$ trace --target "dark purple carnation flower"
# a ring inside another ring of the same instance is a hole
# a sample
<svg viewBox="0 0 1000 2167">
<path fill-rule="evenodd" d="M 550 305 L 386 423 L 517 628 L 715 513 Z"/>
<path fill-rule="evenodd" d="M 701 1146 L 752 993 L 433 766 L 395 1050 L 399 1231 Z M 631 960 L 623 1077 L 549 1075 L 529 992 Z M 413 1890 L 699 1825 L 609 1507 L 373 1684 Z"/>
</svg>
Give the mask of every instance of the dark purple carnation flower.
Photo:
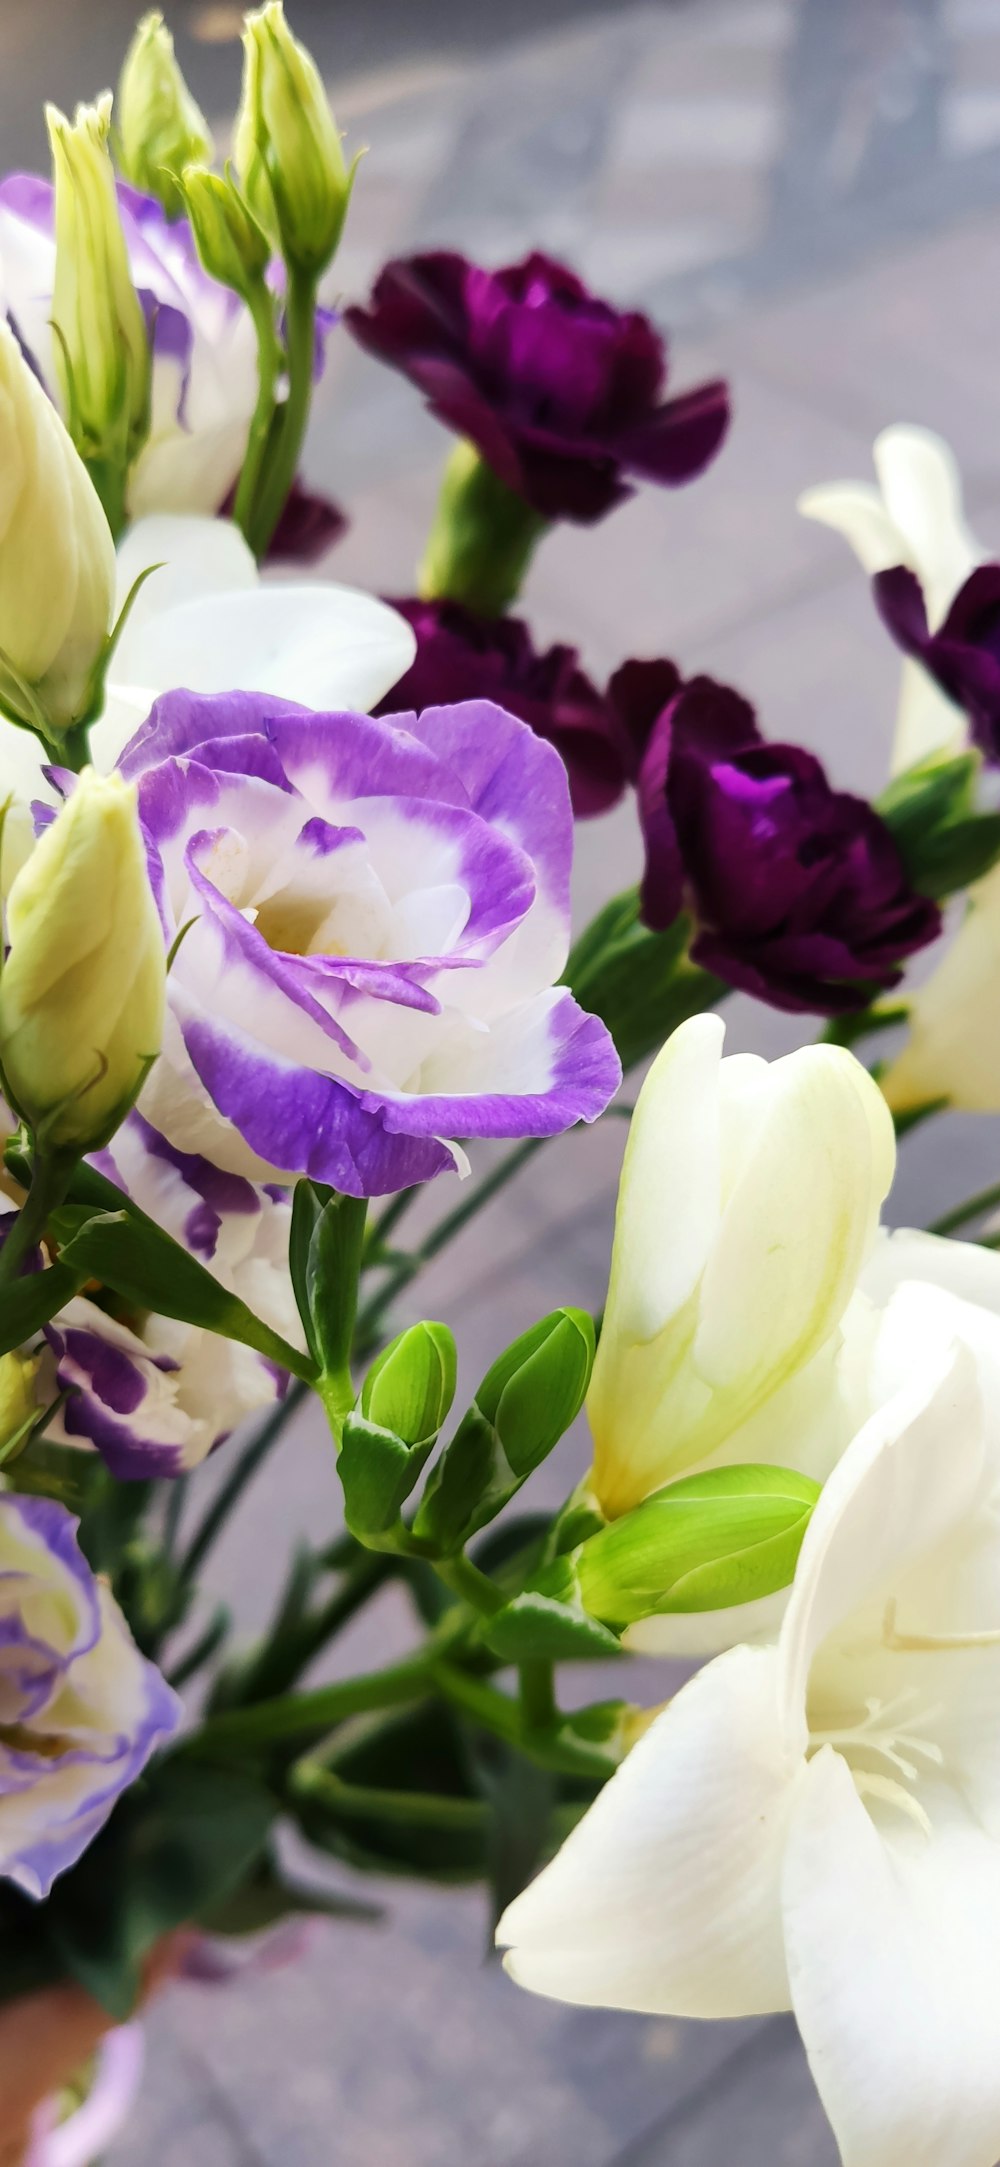
<svg viewBox="0 0 1000 2167">
<path fill-rule="evenodd" d="M 417 654 L 410 669 L 374 712 L 385 715 L 410 706 L 417 712 L 474 698 L 488 698 L 529 725 L 537 736 L 555 745 L 567 768 L 574 813 L 583 818 L 604 812 L 617 801 L 635 770 L 629 740 L 614 708 L 579 667 L 576 650 L 562 644 L 537 652 L 525 622 L 514 617 L 488 617 L 450 600 L 393 599 L 391 606 L 408 620 L 417 638 Z"/>
<path fill-rule="evenodd" d="M 345 513 L 331 500 L 308 490 L 297 477 L 287 498 L 267 551 L 267 561 L 311 565 L 319 561 L 344 533 L 348 523 Z"/>
<path fill-rule="evenodd" d="M 644 919 L 656 929 L 668 925 L 682 907 L 690 910 L 698 925 L 691 952 L 694 960 L 734 985 L 781 1009 L 835 1014 L 863 1007 L 872 992 L 898 982 L 902 960 L 937 936 L 941 922 L 937 905 L 912 890 L 890 830 L 866 800 L 832 789 L 818 760 L 801 747 L 764 741 L 750 705 L 733 691 L 702 676 L 683 688 L 652 724 L 640 768 L 638 790 L 648 853 L 642 897 Z"/>
<path fill-rule="evenodd" d="M 538 252 L 497 272 L 477 267 L 456 253 L 441 251 L 392 260 L 377 279 L 368 308 L 350 307 L 343 319 L 365 350 L 411 377 L 440 421 L 473 443 L 500 479 L 543 518 L 593 523 L 630 495 L 636 478 L 673 486 L 692 480 L 709 463 L 721 444 L 730 418 L 727 386 L 715 380 L 671 400 L 662 400 L 667 367 L 664 341 L 644 314 L 618 311 L 592 296 L 571 270 Z"/>
<path fill-rule="evenodd" d="M 973 738 L 989 761 L 1000 763 L 1000 563 L 986 563 L 974 569 L 956 595 L 940 628 L 930 632 L 924 596 L 917 577 L 903 565 L 877 574 L 873 581 L 876 604 L 884 623 L 903 652 L 919 660 L 940 687 L 966 713 Z"/>
</svg>

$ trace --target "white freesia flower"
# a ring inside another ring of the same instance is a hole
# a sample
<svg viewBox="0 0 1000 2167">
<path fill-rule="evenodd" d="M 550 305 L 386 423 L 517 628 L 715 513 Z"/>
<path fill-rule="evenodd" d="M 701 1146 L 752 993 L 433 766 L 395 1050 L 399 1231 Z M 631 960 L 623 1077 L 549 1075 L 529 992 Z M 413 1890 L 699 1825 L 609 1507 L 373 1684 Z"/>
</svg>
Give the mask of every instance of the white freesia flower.
<svg viewBox="0 0 1000 2167">
<path fill-rule="evenodd" d="M 964 917 L 933 975 L 909 997 L 909 1038 L 881 1081 L 890 1108 L 899 1114 L 931 1101 L 946 1100 L 956 1109 L 978 1113 L 1000 1112 L 1000 1008 L 996 997 L 1000 980 L 1000 864 L 969 890 Z"/>
<path fill-rule="evenodd" d="M 676 1030 L 650 1071 L 633 1116 L 621 1179 L 607 1306 L 587 1404 L 596 1451 L 591 1485 L 607 1517 L 617 1517 L 669 1480 L 711 1463 L 768 1459 L 823 1478 L 846 1440 L 837 1412 L 834 1367 L 841 1325 L 875 1235 L 881 1203 L 891 1184 L 895 1154 L 891 1120 L 879 1091 L 857 1059 L 839 1047 L 813 1045 L 772 1063 L 748 1054 L 722 1059 L 724 1025 L 715 1015 L 701 1015 Z"/>
<path fill-rule="evenodd" d="M 946 442 L 932 431 L 913 425 L 895 425 L 881 432 L 872 448 L 878 486 L 858 481 L 837 482 L 812 488 L 799 497 L 798 508 L 802 514 L 843 533 L 868 575 L 903 564 L 917 575 L 924 592 L 931 630 L 937 630 L 959 588 L 984 554 L 968 529 L 963 515 L 961 479 L 955 458 Z M 964 718 L 918 662 L 907 659 L 903 665 L 892 769 L 895 774 L 938 750 L 965 743 Z"/>
<path fill-rule="evenodd" d="M 568 2001 L 690 2016 L 743 2016 L 793 2007 L 846 2167 L 994 2167 L 1000 2148 L 1000 1482 L 1000 1323 L 934 1289 L 903 1288 L 889 1305 L 872 1365 L 876 1408 L 829 1479 L 807 1532 L 779 1640 L 768 1647 L 737 1647 L 707 1666 L 655 1721 L 554 1861 L 506 1911 L 498 1931 L 512 1976 L 527 1987 Z"/>
<path fill-rule="evenodd" d="M 137 596 L 110 667 L 104 712 L 91 733 L 91 756 L 98 769 L 109 770 L 160 694 L 176 688 L 205 693 L 234 690 L 270 693 L 316 711 L 369 710 L 408 669 L 415 653 L 415 637 L 404 619 L 380 600 L 359 590 L 330 583 L 262 580 L 252 554 L 235 524 L 223 519 L 164 514 L 139 521 L 126 535 L 118 551 L 118 609 L 122 607 L 138 576 L 150 566 L 156 567 Z M 39 779 L 44 756 L 29 732 L 5 730 L 0 747 L 0 781 L 26 797 L 55 794 Z"/>
</svg>

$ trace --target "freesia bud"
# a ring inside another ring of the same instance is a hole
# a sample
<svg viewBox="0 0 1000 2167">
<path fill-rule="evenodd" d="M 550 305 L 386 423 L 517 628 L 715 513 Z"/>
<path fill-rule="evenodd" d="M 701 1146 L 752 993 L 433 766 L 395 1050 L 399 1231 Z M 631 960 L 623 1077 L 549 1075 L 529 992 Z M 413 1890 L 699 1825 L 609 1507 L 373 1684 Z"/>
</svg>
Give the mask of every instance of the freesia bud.
<svg viewBox="0 0 1000 2167">
<path fill-rule="evenodd" d="M 148 878 L 134 785 L 87 770 L 13 883 L 7 906 L 8 955 L 0 975 L 0 1067 L 8 1100 L 52 1150 L 93 1151 L 106 1142 L 134 1100 L 149 1062 L 159 1052 L 164 1016 L 165 958 L 163 937 Z"/>
<path fill-rule="evenodd" d="M 123 497 L 126 468 L 141 448 L 149 429 L 151 359 L 143 312 L 132 280 L 109 150 L 112 98 L 108 91 L 92 107 L 78 106 L 73 124 L 55 107 L 46 107 L 55 178 L 56 269 L 53 297 L 53 322 L 70 434 L 89 466 L 110 466 L 118 476 Z"/>
<path fill-rule="evenodd" d="M 444 1324 L 424 1321 L 401 1333 L 382 1353 L 369 1370 L 360 1393 L 359 1408 L 366 1420 L 391 1432 L 409 1446 L 417 1446 L 435 1438 L 450 1409 L 454 1396 L 457 1371 L 457 1356 L 453 1335 Z"/>
<path fill-rule="evenodd" d="M 954 938 L 934 973 L 910 998 L 908 1043 L 880 1080 L 888 1103 L 895 1114 L 907 1114 L 919 1106 L 945 1101 L 957 1110 L 983 1113 L 1000 1111 L 1000 1016 L 996 997 L 1000 966 L 1000 869 L 999 865 L 969 890 L 966 912 Z"/>
<path fill-rule="evenodd" d="M 550 1314 L 512 1343 L 487 1373 L 465 1418 L 432 1471 L 414 1523 L 415 1534 L 446 1552 L 457 1550 L 479 1528 L 491 1520 L 571 1426 L 583 1403 L 594 1359 L 594 1321 L 585 1312 L 563 1308 Z"/>
<path fill-rule="evenodd" d="M 114 609 L 116 564 L 113 540 L 99 498 L 63 424 L 7 326 L 0 323 L 0 705 L 25 723 L 42 716 L 49 734 L 69 727 L 84 711 L 93 673 L 110 628 Z"/>
<path fill-rule="evenodd" d="M 236 126 L 235 161 L 244 190 L 254 212 L 292 267 L 318 277 L 333 258 L 343 228 L 357 161 L 349 170 L 323 84 L 313 58 L 292 35 L 285 21 L 282 0 L 272 0 L 246 19 L 244 34 L 244 70 L 242 100 Z"/>
<path fill-rule="evenodd" d="M 141 19 L 125 59 L 119 85 L 117 107 L 120 167 L 126 179 L 145 193 L 157 197 L 169 218 L 179 218 L 185 206 L 177 177 L 185 165 L 211 159 L 214 145 L 209 127 L 188 88 L 176 60 L 172 37 L 158 10 Z"/>
<path fill-rule="evenodd" d="M 202 266 L 209 275 L 246 298 L 259 286 L 270 262 L 271 249 L 266 235 L 228 174 L 225 178 L 198 164 L 186 165 L 182 177 L 183 199 Z"/>
<path fill-rule="evenodd" d="M 585 1612 L 618 1629 L 642 1619 L 666 1613 L 712 1611 L 749 1603 L 791 1584 L 801 1544 L 821 1486 L 804 1475 L 780 1467 L 737 1465 L 709 1470 L 673 1483 L 586 1541 L 576 1555 L 576 1583 Z"/>
<path fill-rule="evenodd" d="M 771 1064 L 749 1054 L 722 1060 L 723 1026 L 717 1017 L 703 1014 L 680 1026 L 655 1062 L 639 1096 L 622 1169 L 608 1297 L 588 1404 L 596 1454 L 591 1487 L 609 1519 L 628 1511 L 665 1483 L 724 1451 L 727 1460 L 767 1457 L 795 1459 L 807 1407 L 788 1398 L 813 1381 L 821 1410 L 834 1398 L 834 1378 L 818 1360 L 835 1354 L 838 1330 L 871 1245 L 894 1168 L 893 1128 L 881 1092 L 855 1057 L 834 1045 L 809 1046 Z M 745 1430 L 759 1416 L 765 1432 L 750 1439 Z"/>
</svg>

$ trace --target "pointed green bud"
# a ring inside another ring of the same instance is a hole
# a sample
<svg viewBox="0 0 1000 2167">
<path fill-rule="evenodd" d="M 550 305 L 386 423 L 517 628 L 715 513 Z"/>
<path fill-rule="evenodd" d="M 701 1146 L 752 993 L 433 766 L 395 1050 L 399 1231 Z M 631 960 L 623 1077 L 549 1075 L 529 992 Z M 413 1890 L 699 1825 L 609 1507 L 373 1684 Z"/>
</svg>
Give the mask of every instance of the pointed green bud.
<svg viewBox="0 0 1000 2167">
<path fill-rule="evenodd" d="M 260 287 L 272 255 L 268 238 L 233 181 L 228 167 L 225 178 L 200 165 L 190 164 L 184 168 L 181 181 L 182 194 L 200 261 L 208 274 L 246 299 Z"/>
<path fill-rule="evenodd" d="M 802 1541 L 821 1487 L 809 1478 L 788 1469 L 764 1465 L 738 1465 L 713 1469 L 672 1483 L 588 1539 L 574 1555 L 575 1581 L 585 1612 L 618 1630 L 643 1618 L 665 1613 L 710 1611 L 745 1604 L 791 1584 Z"/>
<path fill-rule="evenodd" d="M 414 1523 L 414 1534 L 443 1554 L 452 1554 L 497 1514 L 570 1427 L 583 1404 L 594 1359 L 595 1334 L 592 1319 L 582 1310 L 558 1309 L 518 1338 L 489 1370 L 451 1442 L 431 1472 Z"/>
<path fill-rule="evenodd" d="M 186 84 L 175 57 L 172 37 L 158 10 L 141 19 L 122 67 L 117 100 L 119 163 L 123 176 L 135 187 L 157 198 L 170 219 L 181 217 L 185 202 L 177 179 L 185 165 L 212 160 L 214 144 L 208 125 Z"/>
<path fill-rule="evenodd" d="M 73 124 L 53 106 L 46 107 L 55 178 L 56 262 L 52 316 L 67 426 L 108 507 L 112 496 L 119 511 L 112 528 L 122 524 L 126 470 L 141 448 L 149 429 L 151 360 L 143 312 L 131 276 L 109 149 L 112 100 L 107 92 L 91 107 L 78 107 Z"/>
<path fill-rule="evenodd" d="M 272 0 L 245 19 L 242 99 L 235 133 L 235 161 L 242 188 L 258 219 L 293 268 L 316 278 L 326 269 L 338 245 L 347 210 L 357 161 L 348 169 L 325 89 L 313 58 L 292 35 L 285 20 L 282 0 Z"/>
<path fill-rule="evenodd" d="M 366 1420 L 391 1432 L 409 1446 L 418 1446 L 435 1439 L 451 1407 L 456 1386 L 457 1356 L 453 1335 L 445 1324 L 422 1321 L 400 1334 L 375 1361 L 363 1382 L 358 1409 Z"/>
</svg>

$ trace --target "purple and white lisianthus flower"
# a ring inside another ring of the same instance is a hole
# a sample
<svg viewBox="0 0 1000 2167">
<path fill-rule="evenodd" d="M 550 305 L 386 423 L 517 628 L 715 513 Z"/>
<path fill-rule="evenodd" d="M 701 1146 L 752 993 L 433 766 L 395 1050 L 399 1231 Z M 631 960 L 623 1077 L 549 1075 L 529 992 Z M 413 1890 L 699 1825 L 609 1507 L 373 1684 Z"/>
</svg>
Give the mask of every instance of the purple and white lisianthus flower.
<svg viewBox="0 0 1000 2167">
<path fill-rule="evenodd" d="M 243 1418 L 284 1394 L 288 1375 L 250 1348 L 189 1324 L 152 1313 L 133 1319 L 117 1319 L 83 1295 L 70 1302 L 45 1329 L 47 1351 L 37 1376 L 36 1397 L 47 1406 L 61 1390 L 70 1394 L 47 1430 L 55 1440 L 96 1446 L 114 1475 L 124 1479 L 173 1478 L 200 1463 Z M 134 1113 L 94 1163 L 263 1322 L 299 1348 L 305 1346 L 287 1266 L 290 1205 L 284 1198 L 175 1148 Z"/>
<path fill-rule="evenodd" d="M 152 347 L 152 418 L 149 436 L 129 479 L 129 510 L 134 519 L 156 511 L 217 511 L 239 475 L 257 394 L 257 350 L 251 318 L 241 299 L 202 270 L 187 221 L 169 222 L 158 202 L 119 182 L 118 195 L 131 272 L 145 314 Z M 0 182 L 0 309 L 12 324 L 51 397 L 60 404 L 51 320 L 56 256 L 52 183 L 41 176 L 16 172 Z"/>
<path fill-rule="evenodd" d="M 524 723 L 483 701 L 379 720 L 350 712 L 320 716 L 265 695 L 163 698 L 120 759 L 121 772 L 135 780 L 167 942 L 188 927 L 171 966 L 165 1043 L 142 1096 L 145 1115 L 178 1148 L 252 1180 L 304 1173 L 354 1195 L 385 1194 L 465 1163 L 457 1139 L 547 1136 L 598 1116 L 617 1089 L 621 1068 L 607 1031 L 557 983 L 568 955 L 572 816 L 564 764 Z"/>
<path fill-rule="evenodd" d="M 0 1498 L 0 1873 L 34 1898 L 45 1898 L 54 1879 L 78 1859 L 108 1817 L 118 1797 L 137 1777 L 157 1745 L 171 1736 L 179 1722 L 180 1704 L 155 1667 L 138 1654 L 112 1594 L 94 1575 L 78 1547 L 75 1521 L 62 1505 L 50 1500 L 7 1494 Z"/>
</svg>

